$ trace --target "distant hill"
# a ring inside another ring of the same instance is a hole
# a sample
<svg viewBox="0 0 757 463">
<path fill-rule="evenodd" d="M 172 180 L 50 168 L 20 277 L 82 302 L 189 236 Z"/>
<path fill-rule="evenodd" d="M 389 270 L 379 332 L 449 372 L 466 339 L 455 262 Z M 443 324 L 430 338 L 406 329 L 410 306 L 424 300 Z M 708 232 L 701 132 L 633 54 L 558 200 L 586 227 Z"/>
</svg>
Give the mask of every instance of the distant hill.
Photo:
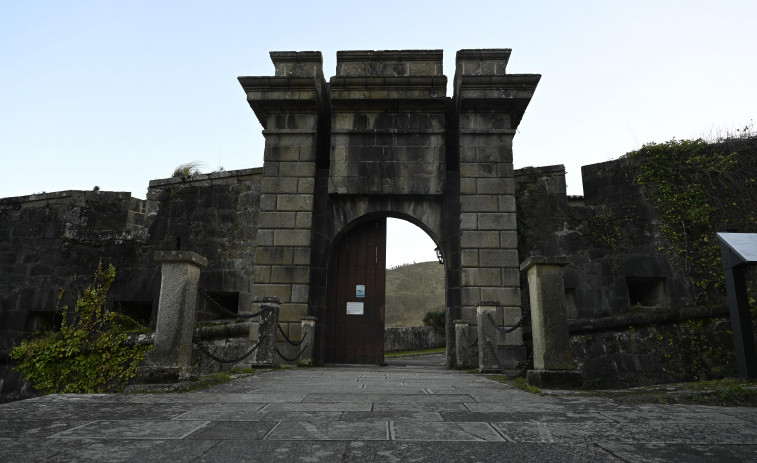
<svg viewBox="0 0 757 463">
<path fill-rule="evenodd" d="M 387 270 L 386 279 L 385 321 L 385 327 L 414 326 L 423 326 L 422 320 L 427 311 L 445 311 L 445 283 L 444 266 L 435 261 L 411 264 L 407 264 Z"/>
</svg>

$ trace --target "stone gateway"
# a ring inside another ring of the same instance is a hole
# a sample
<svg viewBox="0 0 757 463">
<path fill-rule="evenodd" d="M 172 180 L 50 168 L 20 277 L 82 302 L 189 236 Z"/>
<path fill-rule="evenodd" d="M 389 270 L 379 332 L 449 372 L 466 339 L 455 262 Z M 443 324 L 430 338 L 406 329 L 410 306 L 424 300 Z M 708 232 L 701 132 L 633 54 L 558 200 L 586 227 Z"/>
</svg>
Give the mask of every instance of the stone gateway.
<svg viewBox="0 0 757 463">
<path fill-rule="evenodd" d="M 384 224 L 386 216 L 408 220 L 423 229 L 436 243 L 445 259 L 447 320 L 464 319 L 475 325 L 476 308 L 483 300 L 499 309 L 520 309 L 520 288 L 512 139 L 538 83 L 540 75 L 513 75 L 506 72 L 510 49 L 461 50 L 457 54 L 453 97 L 448 97 L 441 50 L 399 51 L 338 51 L 336 76 L 325 82 L 320 52 L 271 52 L 276 76 L 238 78 L 263 129 L 265 148 L 253 286 L 255 295 L 275 295 L 283 299 L 280 323 L 299 324 L 303 316 L 317 316 L 317 356 L 322 360 L 346 359 L 381 363 L 381 356 L 344 356 L 333 351 L 334 322 L 340 319 L 371 317 L 383 333 L 383 296 L 371 300 L 370 311 L 360 316 L 345 315 L 347 299 L 329 295 L 342 283 L 340 270 L 329 267 L 338 259 L 339 243 L 346 243 L 352 230 L 367 223 Z M 448 364 L 456 365 L 453 323 L 447 323 Z M 361 322 L 337 336 L 344 340 L 366 338 L 352 330 L 368 333 Z M 384 278 L 366 287 L 367 295 L 374 295 Z M 340 340 L 340 349 L 347 351 L 363 348 Z M 360 254 L 384 255 L 367 249 Z M 384 263 L 375 268 L 383 273 Z"/>
</svg>

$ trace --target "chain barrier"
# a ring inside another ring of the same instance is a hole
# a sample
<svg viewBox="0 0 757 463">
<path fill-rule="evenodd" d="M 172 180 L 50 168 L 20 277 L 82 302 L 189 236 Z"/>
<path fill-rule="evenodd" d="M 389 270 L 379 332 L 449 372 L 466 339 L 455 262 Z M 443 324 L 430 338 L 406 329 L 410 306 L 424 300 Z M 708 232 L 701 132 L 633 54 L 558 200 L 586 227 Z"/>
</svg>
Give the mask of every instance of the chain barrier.
<svg viewBox="0 0 757 463">
<path fill-rule="evenodd" d="M 217 356 L 210 351 L 198 338 L 197 334 L 193 334 L 192 343 L 197 346 L 200 351 L 207 356 L 212 359 L 222 363 L 237 363 L 243 360 L 252 354 L 260 345 L 260 341 L 256 342 L 248 351 L 240 356 L 233 358 L 229 359 L 225 359 Z"/>
<path fill-rule="evenodd" d="M 497 363 L 498 368 L 502 374 L 509 378 L 514 379 L 523 376 L 530 367 L 533 361 L 533 355 L 530 356 L 528 360 L 524 365 L 522 369 L 515 374 L 508 373 L 502 365 L 498 355 L 490 340 L 486 342 L 490 352 L 494 357 Z M 489 311 L 486 315 L 491 324 L 502 334 L 506 334 L 511 333 L 523 326 L 530 316 L 530 309 L 526 309 L 516 323 L 510 328 L 499 327 Z"/>
<path fill-rule="evenodd" d="M 307 330 L 299 342 L 295 342 L 290 339 L 283 330 L 280 325 L 277 325 L 279 331 L 282 335 L 286 341 L 286 342 L 295 347 L 300 346 L 307 338 L 308 334 Z M 308 349 L 308 344 L 305 344 L 301 351 L 293 358 L 289 358 L 283 355 L 276 346 L 276 351 L 279 356 L 286 361 L 291 362 L 298 360 L 304 353 Z"/>
<path fill-rule="evenodd" d="M 526 309 L 523 314 L 517 322 L 512 327 L 508 328 L 503 328 L 499 327 L 494 319 L 491 314 L 491 312 L 487 312 L 487 317 L 492 324 L 499 332 L 503 334 L 507 334 L 512 332 L 523 326 L 523 325 L 530 315 L 530 309 Z"/>
<path fill-rule="evenodd" d="M 277 324 L 278 329 L 281 334 L 287 342 L 291 345 L 296 347 L 301 345 L 307 337 L 308 332 L 306 330 L 305 334 L 299 342 L 295 342 L 290 339 L 283 330 L 280 324 Z"/>
<path fill-rule="evenodd" d="M 305 345 L 295 357 L 289 358 L 283 355 L 278 348 L 277 346 L 276 349 L 275 349 L 278 355 L 283 359 L 289 362 L 293 362 L 299 359 L 304 353 L 307 349 L 309 344 L 305 344 Z"/>
<path fill-rule="evenodd" d="M 219 310 L 224 313 L 234 318 L 252 318 L 257 317 L 267 312 L 275 309 L 275 307 L 271 305 L 262 303 L 258 312 L 251 314 L 241 314 L 232 311 L 228 309 L 221 304 L 212 297 L 209 292 L 202 288 L 198 288 L 198 292 L 210 302 L 214 306 Z"/>
<path fill-rule="evenodd" d="M 498 368 L 502 374 L 509 378 L 514 379 L 523 376 L 533 363 L 533 355 L 531 355 L 521 370 L 519 370 L 517 374 L 508 373 L 502 365 L 498 355 L 496 351 L 492 345 L 491 341 L 487 340 L 487 345 L 489 348 L 490 352 L 496 360 Z"/>
</svg>

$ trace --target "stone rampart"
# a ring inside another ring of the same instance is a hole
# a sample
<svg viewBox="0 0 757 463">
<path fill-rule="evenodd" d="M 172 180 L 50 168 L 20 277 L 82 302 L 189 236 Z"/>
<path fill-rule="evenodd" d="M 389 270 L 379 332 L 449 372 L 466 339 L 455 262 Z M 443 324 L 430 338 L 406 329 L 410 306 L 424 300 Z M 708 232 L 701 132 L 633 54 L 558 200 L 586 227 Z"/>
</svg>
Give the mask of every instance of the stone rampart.
<svg viewBox="0 0 757 463">
<path fill-rule="evenodd" d="M 410 350 L 428 349 L 432 348 L 443 347 L 446 345 L 446 337 L 443 330 L 436 329 L 430 326 L 419 326 L 415 327 L 402 327 L 386 328 L 384 336 L 384 348 L 385 352 L 392 352 Z"/>
</svg>

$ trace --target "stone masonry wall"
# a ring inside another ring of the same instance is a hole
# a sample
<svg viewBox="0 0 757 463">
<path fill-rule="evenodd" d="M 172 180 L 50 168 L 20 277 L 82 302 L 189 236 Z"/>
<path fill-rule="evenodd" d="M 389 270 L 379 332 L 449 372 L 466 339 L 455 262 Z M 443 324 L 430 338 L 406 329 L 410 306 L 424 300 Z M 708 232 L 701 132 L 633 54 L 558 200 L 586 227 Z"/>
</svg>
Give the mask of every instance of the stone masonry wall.
<svg viewBox="0 0 757 463">
<path fill-rule="evenodd" d="M 147 200 L 132 199 L 129 193 L 97 191 L 68 191 L 0 199 L 0 395 L 7 396 L 19 393 L 24 383 L 8 365 L 8 352 L 12 345 L 35 330 L 60 323 L 59 307 L 75 305 L 77 294 L 89 284 L 98 261 L 115 266 L 117 275 L 108 300 L 108 310 L 120 310 L 148 324 L 154 315 L 160 286 L 159 267 L 153 261 L 153 252 L 163 250 L 190 249 L 208 257 L 209 265 L 202 275 L 200 284 L 224 301 L 235 304 L 228 309 L 237 310 L 237 305 L 250 305 L 251 281 L 257 226 L 261 168 L 152 181 L 149 188 Z M 200 312 L 211 318 L 220 317 L 200 303 Z"/>
</svg>

